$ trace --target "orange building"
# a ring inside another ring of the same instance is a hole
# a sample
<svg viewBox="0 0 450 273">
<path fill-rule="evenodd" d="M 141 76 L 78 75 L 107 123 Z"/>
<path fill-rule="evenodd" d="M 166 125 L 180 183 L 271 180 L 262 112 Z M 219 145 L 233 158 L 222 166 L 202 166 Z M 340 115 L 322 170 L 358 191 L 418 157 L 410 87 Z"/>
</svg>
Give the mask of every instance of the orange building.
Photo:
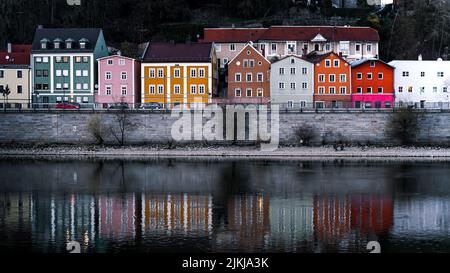
<svg viewBox="0 0 450 273">
<path fill-rule="evenodd" d="M 211 103 L 212 95 L 217 92 L 218 76 L 217 59 L 214 46 L 210 43 L 187 43 L 183 44 L 167 43 L 150 43 L 146 49 L 141 67 L 141 79 L 142 83 L 141 92 L 142 104 L 149 105 L 159 104 L 161 107 L 169 109 L 177 105 L 181 105 L 185 107 L 200 107 L 205 104 Z"/>
<path fill-rule="evenodd" d="M 350 108 L 352 99 L 351 94 L 351 65 L 342 57 L 332 52 L 320 55 L 313 53 L 307 56 L 308 61 L 314 63 L 315 70 L 314 75 L 314 104 L 316 108 Z"/>
<path fill-rule="evenodd" d="M 229 62 L 228 71 L 228 100 L 232 103 L 267 103 L 270 97 L 270 62 L 250 44 L 247 44 L 234 59 Z"/>
</svg>

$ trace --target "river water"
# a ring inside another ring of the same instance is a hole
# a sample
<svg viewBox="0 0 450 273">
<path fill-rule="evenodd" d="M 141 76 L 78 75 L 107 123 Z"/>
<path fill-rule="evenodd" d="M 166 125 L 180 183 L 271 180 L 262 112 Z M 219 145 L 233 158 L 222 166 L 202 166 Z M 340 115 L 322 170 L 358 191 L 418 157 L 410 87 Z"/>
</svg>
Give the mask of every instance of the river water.
<svg viewBox="0 0 450 273">
<path fill-rule="evenodd" d="M 110 253 L 125 252 L 262 252 L 277 253 L 368 252 L 365 247 L 369 241 L 379 241 L 383 252 L 450 252 L 450 163 L 441 162 L 359 161 L 328 160 L 324 161 L 198 160 L 179 159 L 141 160 L 125 160 L 0 159 L 0 252 L 65 252 L 67 241 L 80 242 L 82 252 Z"/>
</svg>

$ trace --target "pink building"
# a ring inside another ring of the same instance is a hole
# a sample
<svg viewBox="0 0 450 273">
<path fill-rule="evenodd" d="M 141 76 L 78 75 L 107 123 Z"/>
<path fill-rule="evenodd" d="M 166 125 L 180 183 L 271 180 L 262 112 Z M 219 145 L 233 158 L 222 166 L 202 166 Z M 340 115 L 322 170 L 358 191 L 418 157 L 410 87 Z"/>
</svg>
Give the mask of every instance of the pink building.
<svg viewBox="0 0 450 273">
<path fill-rule="evenodd" d="M 132 58 L 117 55 L 113 55 L 98 59 L 98 91 L 95 97 L 96 108 L 108 108 L 114 105 L 125 103 L 129 105 L 129 108 L 133 108 L 137 107 L 136 103 L 140 103 L 140 62 Z"/>
</svg>

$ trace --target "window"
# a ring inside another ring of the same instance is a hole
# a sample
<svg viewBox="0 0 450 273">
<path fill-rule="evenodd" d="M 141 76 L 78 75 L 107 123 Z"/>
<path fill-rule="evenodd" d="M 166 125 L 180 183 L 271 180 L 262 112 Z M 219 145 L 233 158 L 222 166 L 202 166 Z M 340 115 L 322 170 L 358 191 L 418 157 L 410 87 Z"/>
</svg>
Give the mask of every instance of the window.
<svg viewBox="0 0 450 273">
<path fill-rule="evenodd" d="M 383 80 L 384 76 L 383 77 L 383 73 L 378 73 L 378 80 Z"/>
<path fill-rule="evenodd" d="M 110 85 L 106 85 L 105 88 L 105 94 L 107 95 L 111 95 L 112 93 L 112 86 Z"/>
<path fill-rule="evenodd" d="M 285 83 L 283 82 L 279 82 L 279 89 L 284 89 L 285 87 Z"/>
<path fill-rule="evenodd" d="M 375 61 L 370 61 L 370 67 L 375 67 Z"/>
<path fill-rule="evenodd" d="M 153 68 L 149 70 L 149 77 L 151 78 L 155 78 L 155 68 L 154 70 Z"/>
<path fill-rule="evenodd" d="M 89 88 L 89 84 L 88 83 L 84 83 L 83 85 L 83 89 L 86 90 L 90 89 Z M 68 84 L 64 84 L 64 88 L 66 89 L 68 89 Z M 67 85 L 67 88 L 66 87 Z"/>
<path fill-rule="evenodd" d="M 300 101 L 300 107 L 302 108 L 306 108 L 306 101 Z"/>
<path fill-rule="evenodd" d="M 335 74 L 330 74 L 329 77 L 329 82 L 333 83 L 334 81 L 335 83 L 335 76 L 336 78 Z"/>
<path fill-rule="evenodd" d="M 155 85 L 150 85 L 149 88 L 149 93 L 151 94 L 155 94 Z"/>
<path fill-rule="evenodd" d="M 444 77 L 444 72 L 437 72 L 437 76 L 440 77 Z"/>
<path fill-rule="evenodd" d="M 205 94 L 205 86 L 203 85 L 199 85 L 199 94 Z"/>
<path fill-rule="evenodd" d="M 246 81 L 248 82 L 252 82 L 252 74 L 251 73 L 247 73 L 246 76 Z"/>
<path fill-rule="evenodd" d="M 356 76 L 357 80 L 362 80 L 362 73 L 357 73 L 357 78 Z"/>
<path fill-rule="evenodd" d="M 303 82 L 302 85 L 302 89 L 307 89 L 308 87 L 308 83 L 307 82 Z"/>
<path fill-rule="evenodd" d="M 321 86 L 319 87 L 318 88 L 318 93 L 320 94 L 324 94 L 325 92 L 325 87 Z"/>
<path fill-rule="evenodd" d="M 421 73 L 421 77 L 425 77 L 425 72 L 422 71 Z"/>
<path fill-rule="evenodd" d="M 367 44 L 367 52 L 370 53 L 372 52 L 372 45 L 371 44 Z"/>
<path fill-rule="evenodd" d="M 76 56 L 78 57 L 75 57 L 75 62 L 77 63 L 81 63 L 82 59 L 80 56 Z M 108 60 L 108 64 L 111 65 L 113 64 L 113 60 Z"/>
<path fill-rule="evenodd" d="M 335 87 L 329 87 L 329 94 L 335 94 Z"/>
<path fill-rule="evenodd" d="M 345 83 L 346 81 L 346 74 L 340 74 L 340 81 L 341 83 Z"/>
<path fill-rule="evenodd" d="M 127 86 L 126 85 L 122 85 L 121 88 L 121 94 L 122 96 L 126 96 L 127 94 Z"/>
<path fill-rule="evenodd" d="M 277 44 L 276 43 L 272 43 L 271 45 L 271 49 L 272 53 L 275 53 L 277 50 Z"/>
<path fill-rule="evenodd" d="M 403 87 L 401 86 L 398 87 L 398 91 L 399 93 L 403 92 Z"/>
<path fill-rule="evenodd" d="M 359 53 L 361 50 L 361 44 L 356 44 L 355 47 L 356 52 Z"/>
<path fill-rule="evenodd" d="M 75 85 L 75 89 L 78 90 L 82 90 L 82 84 L 79 83 Z"/>
<path fill-rule="evenodd" d="M 125 60 L 124 59 L 120 59 L 119 61 L 119 65 L 122 66 L 126 65 L 125 64 Z"/>
<path fill-rule="evenodd" d="M 190 77 L 192 78 L 196 78 L 196 69 L 195 68 L 191 68 L 190 71 Z"/>
<path fill-rule="evenodd" d="M 249 67 L 252 68 L 254 67 L 254 60 L 249 60 Z"/>
<path fill-rule="evenodd" d="M 17 85 L 17 92 L 18 94 L 22 94 L 23 92 L 23 86 L 21 85 Z"/>
<path fill-rule="evenodd" d="M 42 58 L 40 57 L 36 57 L 35 59 L 36 63 L 41 63 L 42 62 Z"/>
<path fill-rule="evenodd" d="M 111 80 L 112 78 L 112 73 L 110 72 L 106 72 L 105 75 L 105 79 L 107 80 Z"/>
<path fill-rule="evenodd" d="M 62 70 L 56 70 L 55 73 L 56 76 L 58 77 L 62 76 Z M 78 70 L 75 72 L 80 72 Z"/>
<path fill-rule="evenodd" d="M 331 60 L 327 59 L 326 61 L 325 59 L 325 67 L 327 68 L 331 67 Z"/>
<path fill-rule="evenodd" d="M 367 78 L 368 80 L 372 80 L 373 76 L 373 74 L 371 73 L 367 73 Z"/>
<path fill-rule="evenodd" d="M 357 87 L 356 92 L 356 93 L 361 94 L 362 92 L 362 88 L 361 87 Z"/>
<path fill-rule="evenodd" d="M 333 64 L 334 62 L 333 66 L 335 67 L 339 67 L 340 65 L 340 64 L 339 60 L 334 60 Z"/>
<path fill-rule="evenodd" d="M 158 68 L 158 78 L 163 78 L 164 76 L 164 70 L 162 68 Z"/>
<path fill-rule="evenodd" d="M 385 102 L 385 108 L 391 108 L 391 102 Z"/>
<path fill-rule="evenodd" d="M 433 87 L 433 92 L 437 92 L 438 90 L 438 88 L 437 87 Z"/>
<path fill-rule="evenodd" d="M 48 63 L 49 61 L 49 57 L 43 57 L 43 63 Z"/>
<path fill-rule="evenodd" d="M 36 70 L 35 72 L 35 76 L 38 77 L 42 77 L 42 70 Z M 0 78 L 3 78 L 3 74 L 4 74 L 2 70 L 0 73 Z"/>
<path fill-rule="evenodd" d="M 322 83 L 325 82 L 325 75 L 323 74 L 319 74 L 318 77 L 318 82 Z"/>
<path fill-rule="evenodd" d="M 340 87 L 340 94 L 346 94 L 346 87 Z"/>
<path fill-rule="evenodd" d="M 284 75 L 285 73 L 285 68 L 279 68 L 279 75 Z"/>
<path fill-rule="evenodd" d="M 163 94 L 164 92 L 164 85 L 158 85 L 158 94 Z"/>
<path fill-rule="evenodd" d="M 192 94 L 196 94 L 196 85 L 190 85 L 190 93 Z"/>
<path fill-rule="evenodd" d="M 204 68 L 200 68 L 199 71 L 199 76 L 200 78 L 204 78 L 205 76 L 205 69 Z"/>
<path fill-rule="evenodd" d="M 262 88 L 258 88 L 257 91 L 257 97 L 263 97 L 263 89 Z"/>
<path fill-rule="evenodd" d="M 296 88 L 296 83 L 295 82 L 291 82 L 290 85 L 291 90 L 295 90 Z"/>
<path fill-rule="evenodd" d="M 239 89 L 235 89 L 235 97 L 241 97 L 241 90 Z"/>
<path fill-rule="evenodd" d="M 174 94 L 180 94 L 180 85 L 174 85 Z"/>
<path fill-rule="evenodd" d="M 89 72 L 88 70 L 83 70 L 82 73 L 83 76 L 86 77 L 88 76 Z"/>
<path fill-rule="evenodd" d="M 295 64 L 295 59 L 293 58 L 291 58 L 290 62 L 291 64 Z"/>
<path fill-rule="evenodd" d="M 411 92 L 409 93 L 413 92 L 413 87 L 411 86 L 408 87 L 408 92 Z"/>
<path fill-rule="evenodd" d="M 447 87 L 443 87 L 443 92 L 446 93 L 448 89 Z"/>
<path fill-rule="evenodd" d="M 89 57 L 85 56 L 83 56 L 82 59 L 83 63 L 89 63 Z M 68 57 L 67 58 L 68 60 Z"/>
<path fill-rule="evenodd" d="M 425 87 L 420 87 L 420 93 L 424 93 L 425 91 Z"/>
<path fill-rule="evenodd" d="M 76 76 L 79 77 L 82 75 L 82 71 L 80 70 L 76 70 L 75 73 Z"/>
<path fill-rule="evenodd" d="M 263 73 L 258 73 L 257 76 L 257 82 L 263 82 Z"/>
<path fill-rule="evenodd" d="M 66 70 L 61 71 L 63 72 L 63 76 L 65 77 L 68 77 L 69 76 L 69 72 L 70 71 Z"/>
<path fill-rule="evenodd" d="M 241 74 L 240 73 L 236 73 L 235 76 L 235 82 L 241 82 Z"/>
<path fill-rule="evenodd" d="M 291 100 L 289 100 L 287 104 L 287 108 L 293 108 L 294 102 Z"/>
<path fill-rule="evenodd" d="M 403 71 L 402 74 L 403 77 L 409 77 L 409 71 Z"/>
<path fill-rule="evenodd" d="M 291 75 L 295 75 L 296 73 L 296 68 L 290 68 L 290 73 Z"/>
<path fill-rule="evenodd" d="M 178 68 L 174 69 L 174 78 L 180 78 L 180 70 L 181 69 Z"/>
<path fill-rule="evenodd" d="M 325 47 L 326 49 L 326 51 L 331 51 L 331 44 L 329 43 L 327 43 Z"/>
<path fill-rule="evenodd" d="M 47 47 L 47 43 L 46 42 L 42 42 L 41 45 L 41 49 L 46 49 Z"/>
<path fill-rule="evenodd" d="M 235 51 L 236 49 L 236 48 L 235 44 L 230 44 L 229 47 L 230 51 Z"/>
<path fill-rule="evenodd" d="M 380 94 L 384 93 L 383 92 L 383 87 L 378 87 L 377 93 L 378 92 Z"/>
<path fill-rule="evenodd" d="M 114 60 L 111 59 L 107 60 L 107 65 L 113 65 L 113 61 Z M 81 60 L 81 58 L 79 57 L 75 57 L 79 60 Z M 81 61 L 76 61 L 79 62 Z"/>
<path fill-rule="evenodd" d="M 127 72 L 121 72 L 121 80 L 127 80 Z"/>
<path fill-rule="evenodd" d="M 372 92 L 372 87 L 367 87 L 367 94 L 371 94 Z"/>
<path fill-rule="evenodd" d="M 308 74 L 308 68 L 302 68 L 302 75 L 304 75 Z"/>
<path fill-rule="evenodd" d="M 250 89 L 246 89 L 246 97 L 252 97 L 252 89 L 248 88 Z"/>
<path fill-rule="evenodd" d="M 216 44 L 216 52 L 221 52 L 221 45 L 220 44 Z"/>
<path fill-rule="evenodd" d="M 49 75 L 49 71 L 47 70 L 43 70 L 43 77 L 48 77 Z"/>
</svg>

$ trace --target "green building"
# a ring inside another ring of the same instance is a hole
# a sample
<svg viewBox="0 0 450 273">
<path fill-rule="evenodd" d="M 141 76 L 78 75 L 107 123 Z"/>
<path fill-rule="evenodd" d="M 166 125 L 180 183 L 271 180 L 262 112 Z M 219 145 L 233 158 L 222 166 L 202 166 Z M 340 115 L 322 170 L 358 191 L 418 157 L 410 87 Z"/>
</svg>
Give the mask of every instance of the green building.
<svg viewBox="0 0 450 273">
<path fill-rule="evenodd" d="M 55 104 L 65 102 L 75 102 L 81 104 L 81 107 L 93 107 L 94 103 L 94 95 L 96 91 L 98 73 L 97 72 L 97 59 L 108 55 L 108 51 L 102 30 L 97 28 L 88 29 L 76 28 L 62 28 L 56 29 L 39 27 L 36 31 L 32 46 L 31 58 L 32 80 L 32 92 L 31 96 L 34 103 L 43 104 L 45 108 Z"/>
</svg>

